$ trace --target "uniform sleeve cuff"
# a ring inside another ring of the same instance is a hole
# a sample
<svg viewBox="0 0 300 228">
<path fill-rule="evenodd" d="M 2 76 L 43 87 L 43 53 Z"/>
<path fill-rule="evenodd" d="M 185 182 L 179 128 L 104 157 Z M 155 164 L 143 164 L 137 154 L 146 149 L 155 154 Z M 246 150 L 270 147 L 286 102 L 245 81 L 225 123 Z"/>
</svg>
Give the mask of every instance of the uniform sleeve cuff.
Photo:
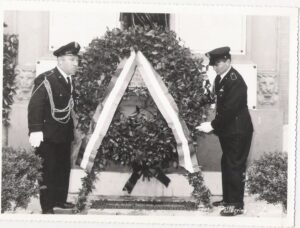
<svg viewBox="0 0 300 228">
<path fill-rule="evenodd" d="M 40 124 L 33 124 L 35 125 L 31 125 L 29 128 L 29 131 L 32 132 L 42 131 L 42 126 L 44 125 Z"/>
</svg>

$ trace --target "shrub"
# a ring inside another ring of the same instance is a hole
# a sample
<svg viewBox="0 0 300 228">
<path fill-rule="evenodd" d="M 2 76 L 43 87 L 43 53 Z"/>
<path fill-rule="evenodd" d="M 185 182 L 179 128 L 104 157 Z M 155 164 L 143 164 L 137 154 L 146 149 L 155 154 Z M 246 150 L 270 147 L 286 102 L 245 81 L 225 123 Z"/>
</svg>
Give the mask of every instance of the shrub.
<svg viewBox="0 0 300 228">
<path fill-rule="evenodd" d="M 287 206 L 287 153 L 272 152 L 274 153 L 265 153 L 260 159 L 256 160 L 252 163 L 248 169 L 247 173 L 248 177 L 247 182 L 247 186 L 250 194 L 257 194 L 259 200 L 265 200 L 269 203 L 275 204 L 280 203 L 284 206 L 285 210 Z"/>
<path fill-rule="evenodd" d="M 41 177 L 40 168 L 41 170 L 41 159 L 37 156 L 31 151 L 27 151 L 24 149 L 15 149 L 8 147 L 4 147 L 2 150 L 2 177 L 1 212 L 11 210 L 15 210 L 19 207 L 23 208 L 27 208 L 31 197 L 36 197 L 39 191 L 39 188 L 37 182 Z"/>
</svg>

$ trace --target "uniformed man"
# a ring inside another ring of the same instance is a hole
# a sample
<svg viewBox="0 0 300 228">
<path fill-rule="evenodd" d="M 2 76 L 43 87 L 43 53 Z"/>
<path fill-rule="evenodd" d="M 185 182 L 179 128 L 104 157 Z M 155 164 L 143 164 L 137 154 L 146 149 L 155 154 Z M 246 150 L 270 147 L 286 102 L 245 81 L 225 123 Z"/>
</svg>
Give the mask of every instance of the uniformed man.
<svg viewBox="0 0 300 228">
<path fill-rule="evenodd" d="M 251 119 L 247 105 L 247 86 L 238 71 L 231 66 L 230 47 L 221 47 L 206 53 L 210 60 L 209 65 L 211 65 L 217 74 L 214 84 L 214 88 L 216 96 L 216 117 L 210 122 L 205 122 L 197 127 L 198 130 L 207 133 L 213 131 L 218 135 L 222 150 L 221 168 L 222 176 L 223 200 L 213 203 L 213 206 L 224 206 L 220 213 L 223 216 L 234 216 L 243 213 L 244 205 L 244 195 L 245 179 L 246 163 L 250 148 L 252 138 L 253 128 Z"/>
<path fill-rule="evenodd" d="M 73 121 L 71 115 L 74 106 L 73 95 L 72 75 L 76 73 L 78 65 L 78 53 L 80 49 L 79 43 L 73 42 L 61 47 L 52 53 L 57 57 L 57 67 L 40 75 L 34 81 L 34 88 L 29 102 L 28 111 L 29 141 L 32 146 L 36 148 L 36 153 L 43 159 L 42 172 L 42 180 L 40 183 L 40 202 L 43 214 L 54 214 L 53 207 L 68 208 L 73 208 L 74 204 L 67 202 L 68 189 L 69 185 L 69 178 L 71 165 L 70 158 L 70 146 L 73 139 Z"/>
</svg>

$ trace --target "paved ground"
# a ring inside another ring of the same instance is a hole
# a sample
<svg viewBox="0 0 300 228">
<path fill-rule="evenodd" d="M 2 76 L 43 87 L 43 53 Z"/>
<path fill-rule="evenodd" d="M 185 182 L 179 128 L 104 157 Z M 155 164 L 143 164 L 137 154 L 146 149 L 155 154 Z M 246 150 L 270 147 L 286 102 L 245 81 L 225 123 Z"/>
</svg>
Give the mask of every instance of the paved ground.
<svg viewBox="0 0 300 228">
<path fill-rule="evenodd" d="M 118 209 L 91 209 L 84 212 L 84 214 L 103 215 L 149 215 L 153 216 L 157 215 L 174 216 L 178 215 L 185 216 L 205 215 L 206 216 L 218 216 L 221 208 L 213 208 L 212 210 L 206 211 L 193 211 L 171 210 L 140 210 Z M 246 213 L 238 216 L 247 217 L 269 217 L 284 218 L 287 214 L 283 213 L 281 205 L 275 205 L 269 204 L 263 201 L 256 201 L 253 197 L 245 196 L 245 207 Z M 35 214 L 39 214 L 41 213 L 39 204 L 39 200 L 34 197 L 26 210 L 22 209 L 18 209 L 15 213 Z M 55 208 L 55 213 L 60 214 L 72 214 L 72 211 Z M 212 201 L 220 200 L 222 198 L 219 196 L 213 196 Z M 70 201 L 74 201 L 76 197 L 74 195 L 69 197 Z"/>
<path fill-rule="evenodd" d="M 125 215 L 179 215 L 193 215 L 218 216 L 221 209 L 219 208 L 214 208 L 209 211 L 201 211 L 163 210 L 140 210 L 118 209 L 91 209 L 83 213 L 87 214 L 99 214 L 114 215 L 118 214 Z M 269 204 L 263 201 L 256 201 L 253 196 L 250 197 L 246 195 L 245 198 L 245 207 L 246 213 L 239 216 L 250 217 L 274 217 L 278 218 L 287 216 L 282 211 L 281 205 L 275 205 Z M 220 172 L 203 172 L 204 176 L 205 182 L 208 187 L 214 195 L 211 200 L 212 202 L 221 199 L 220 195 L 221 191 L 220 180 L 221 176 Z M 16 213 L 37 214 L 41 214 L 39 202 L 38 198 L 33 198 L 31 202 L 26 210 L 22 209 L 18 209 Z M 70 192 L 78 192 L 78 190 L 81 186 L 81 180 L 83 171 L 77 170 L 72 170 L 73 174 L 77 178 L 70 178 L 74 181 L 70 185 Z M 152 182 L 150 184 L 140 181 L 139 185 L 134 189 L 136 190 L 145 191 L 146 187 L 152 186 L 153 190 L 156 185 L 154 186 Z M 55 213 L 60 214 L 71 214 L 73 211 L 68 210 L 55 209 Z M 76 194 L 69 194 L 69 201 L 75 202 L 76 198 Z M 112 189 L 107 187 L 107 191 L 106 194 L 111 194 Z M 109 173 L 106 177 L 111 177 L 115 175 Z M 101 195 L 102 192 L 96 192 Z M 184 180 L 180 179 L 179 183 Z M 103 177 L 99 179 L 103 179 Z M 174 183 L 177 181 L 173 181 Z M 105 182 L 106 184 L 109 182 Z"/>
</svg>

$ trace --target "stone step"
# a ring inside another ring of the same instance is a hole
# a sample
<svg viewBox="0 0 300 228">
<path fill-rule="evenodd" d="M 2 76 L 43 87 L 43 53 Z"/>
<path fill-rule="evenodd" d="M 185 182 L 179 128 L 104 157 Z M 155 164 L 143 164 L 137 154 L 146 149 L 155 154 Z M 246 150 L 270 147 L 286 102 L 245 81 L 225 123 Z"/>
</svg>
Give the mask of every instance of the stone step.
<svg viewBox="0 0 300 228">
<path fill-rule="evenodd" d="M 55 214 L 76 214 L 76 210 L 74 209 L 65 209 L 53 207 L 55 208 L 53 209 Z"/>
<path fill-rule="evenodd" d="M 114 196 L 99 196 L 95 197 L 89 197 L 90 205 L 90 209 L 132 209 L 139 210 L 137 209 L 152 210 L 197 210 L 197 206 L 196 201 L 193 197 L 150 197 L 122 196 L 118 197 Z"/>
</svg>

